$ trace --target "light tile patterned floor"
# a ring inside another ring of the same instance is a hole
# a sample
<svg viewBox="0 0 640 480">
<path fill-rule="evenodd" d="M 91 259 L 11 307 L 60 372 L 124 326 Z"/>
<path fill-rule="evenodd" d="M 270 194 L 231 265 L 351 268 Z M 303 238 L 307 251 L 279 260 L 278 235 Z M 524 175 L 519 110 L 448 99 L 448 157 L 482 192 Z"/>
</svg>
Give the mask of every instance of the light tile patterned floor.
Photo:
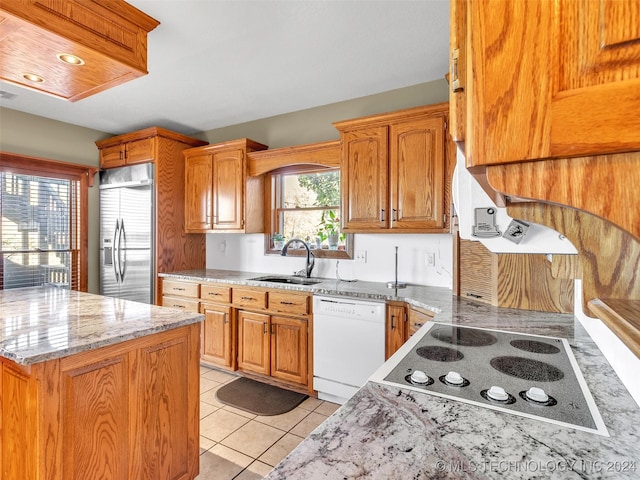
<svg viewBox="0 0 640 480">
<path fill-rule="evenodd" d="M 201 366 L 200 385 L 201 389 L 200 402 L 200 473 L 196 480 L 260 480 L 283 458 L 291 451 L 312 431 L 340 406 L 310 397 L 292 411 L 276 416 L 259 416 L 222 404 L 215 399 L 215 392 L 222 385 L 236 378 L 233 374 Z"/>
</svg>

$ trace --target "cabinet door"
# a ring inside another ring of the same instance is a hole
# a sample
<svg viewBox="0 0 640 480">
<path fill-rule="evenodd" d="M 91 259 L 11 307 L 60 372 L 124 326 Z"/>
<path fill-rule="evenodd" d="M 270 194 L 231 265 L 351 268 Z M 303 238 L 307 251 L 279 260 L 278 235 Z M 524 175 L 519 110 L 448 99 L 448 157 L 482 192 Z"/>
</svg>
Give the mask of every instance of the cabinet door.
<svg viewBox="0 0 640 480">
<path fill-rule="evenodd" d="M 303 385 L 307 385 L 308 381 L 307 369 L 308 361 L 307 344 L 308 346 L 308 330 L 306 320 L 295 319 L 282 317 L 271 316 L 271 376 L 284 380 L 297 383 Z"/>
<path fill-rule="evenodd" d="M 270 356 L 269 323 L 269 316 L 267 315 L 239 310 L 237 313 L 238 331 L 238 368 L 244 370 L 269 375 L 270 366 L 269 361 Z"/>
<path fill-rule="evenodd" d="M 404 306 L 387 305 L 386 332 L 386 357 L 387 359 L 397 351 L 402 346 L 405 341 L 406 314 Z"/>
<path fill-rule="evenodd" d="M 228 368 L 232 367 L 232 320 L 230 307 L 218 306 L 207 304 L 203 304 L 201 313 L 205 313 L 205 320 L 201 323 L 202 359 Z"/>
<path fill-rule="evenodd" d="M 128 165 L 142 163 L 153 162 L 155 158 L 154 153 L 155 138 L 148 138 L 125 143 L 125 163 Z"/>
<path fill-rule="evenodd" d="M 388 130 L 386 126 L 382 126 L 346 132 L 342 134 L 342 150 L 341 167 L 342 223 L 344 232 L 356 232 L 360 230 L 386 229 L 389 225 L 388 198 Z"/>
<path fill-rule="evenodd" d="M 442 228 L 444 224 L 444 190 L 445 168 L 444 133 L 444 116 L 438 116 L 392 124 L 390 128 L 390 164 L 391 228 L 408 228 L 425 229 Z"/>
<path fill-rule="evenodd" d="M 213 153 L 214 177 L 213 186 L 213 228 L 223 230 L 238 230 L 244 227 L 244 153 L 242 149 Z"/>
<path fill-rule="evenodd" d="M 125 166 L 124 151 L 124 144 L 118 144 L 100 149 L 100 167 L 104 169 Z"/>
<path fill-rule="evenodd" d="M 467 94 L 467 160 L 472 165 L 488 165 L 546 158 L 596 155 L 640 150 L 640 93 L 640 0 L 577 1 L 573 0 L 514 2 L 510 0 L 498 0 L 490 2 L 469 2 L 467 16 L 467 79 L 470 88 Z"/>
<path fill-rule="evenodd" d="M 212 159 L 210 154 L 200 154 L 198 155 L 186 156 L 185 161 L 185 231 L 194 233 L 207 231 L 212 228 L 213 169 L 212 164 Z"/>
</svg>

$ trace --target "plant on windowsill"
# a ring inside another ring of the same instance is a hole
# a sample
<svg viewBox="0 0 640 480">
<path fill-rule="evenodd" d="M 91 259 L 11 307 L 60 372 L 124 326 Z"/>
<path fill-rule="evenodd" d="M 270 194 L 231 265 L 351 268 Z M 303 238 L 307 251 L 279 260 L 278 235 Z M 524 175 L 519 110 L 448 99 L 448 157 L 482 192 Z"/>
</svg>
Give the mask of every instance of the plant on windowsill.
<svg viewBox="0 0 640 480">
<path fill-rule="evenodd" d="M 283 249 L 284 243 L 284 235 L 283 235 L 279 233 L 274 233 L 272 236 L 272 240 L 274 245 L 274 249 L 279 250 Z"/>
<path fill-rule="evenodd" d="M 329 245 L 329 250 L 337 250 L 339 241 L 344 241 L 346 235 L 340 231 L 340 221 L 333 210 L 329 210 L 322 213 L 321 220 L 317 234 L 321 241 L 327 240 Z"/>
</svg>

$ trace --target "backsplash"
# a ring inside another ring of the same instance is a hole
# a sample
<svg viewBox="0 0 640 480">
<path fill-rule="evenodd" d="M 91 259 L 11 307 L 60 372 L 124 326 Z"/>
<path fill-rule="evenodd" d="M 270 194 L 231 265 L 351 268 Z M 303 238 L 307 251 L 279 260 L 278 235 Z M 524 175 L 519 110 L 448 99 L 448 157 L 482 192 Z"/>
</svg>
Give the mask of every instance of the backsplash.
<svg viewBox="0 0 640 480">
<path fill-rule="evenodd" d="M 386 282 L 394 280 L 395 270 L 395 246 L 398 246 L 398 279 L 405 282 L 423 285 L 451 288 L 453 263 L 452 248 L 452 236 L 448 234 L 395 234 L 391 235 L 371 234 L 356 234 L 354 240 L 355 251 L 366 251 L 366 263 L 357 263 L 353 260 L 339 260 L 339 274 L 342 279 L 356 279 L 377 282 Z M 206 242 L 206 267 L 211 268 L 283 274 L 290 274 L 302 268 L 304 260 L 294 257 L 284 257 L 264 254 L 264 234 L 208 234 Z M 336 260 L 326 259 L 316 259 L 316 266 L 311 276 L 329 278 L 336 278 Z M 435 266 L 426 266 L 425 258 L 429 252 L 435 254 Z"/>
</svg>

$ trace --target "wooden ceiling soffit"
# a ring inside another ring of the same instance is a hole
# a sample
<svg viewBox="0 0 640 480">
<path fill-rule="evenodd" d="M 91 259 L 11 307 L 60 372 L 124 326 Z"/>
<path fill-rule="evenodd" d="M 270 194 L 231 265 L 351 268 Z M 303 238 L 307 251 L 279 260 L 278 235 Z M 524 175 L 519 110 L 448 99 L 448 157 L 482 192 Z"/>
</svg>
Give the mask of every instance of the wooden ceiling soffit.
<svg viewBox="0 0 640 480">
<path fill-rule="evenodd" d="M 614 224 L 594 215 L 574 209 L 560 206 L 537 203 L 510 204 L 506 210 L 511 217 L 545 225 L 565 235 L 578 250 L 579 276 L 582 280 L 583 300 L 583 312 L 594 315 L 603 320 L 640 359 L 640 275 L 640 241 Z"/>
<path fill-rule="evenodd" d="M 103 2 L 92 0 L 68 0 L 63 2 L 55 0 L 3 0 L 0 5 L 0 78 L 9 83 L 71 101 L 76 101 L 147 74 L 147 34 L 160 23 L 122 0 Z M 65 63 L 58 59 L 59 54 L 71 54 L 83 60 L 85 64 L 77 65 Z M 31 81 L 23 77 L 25 73 L 41 77 L 42 81 Z"/>
<path fill-rule="evenodd" d="M 337 168 L 340 164 L 340 140 L 321 142 L 318 143 L 252 152 L 248 156 L 248 176 L 257 176 L 270 172 L 287 170 L 290 171 L 295 171 L 297 167 L 318 166 L 328 168 Z"/>
</svg>

